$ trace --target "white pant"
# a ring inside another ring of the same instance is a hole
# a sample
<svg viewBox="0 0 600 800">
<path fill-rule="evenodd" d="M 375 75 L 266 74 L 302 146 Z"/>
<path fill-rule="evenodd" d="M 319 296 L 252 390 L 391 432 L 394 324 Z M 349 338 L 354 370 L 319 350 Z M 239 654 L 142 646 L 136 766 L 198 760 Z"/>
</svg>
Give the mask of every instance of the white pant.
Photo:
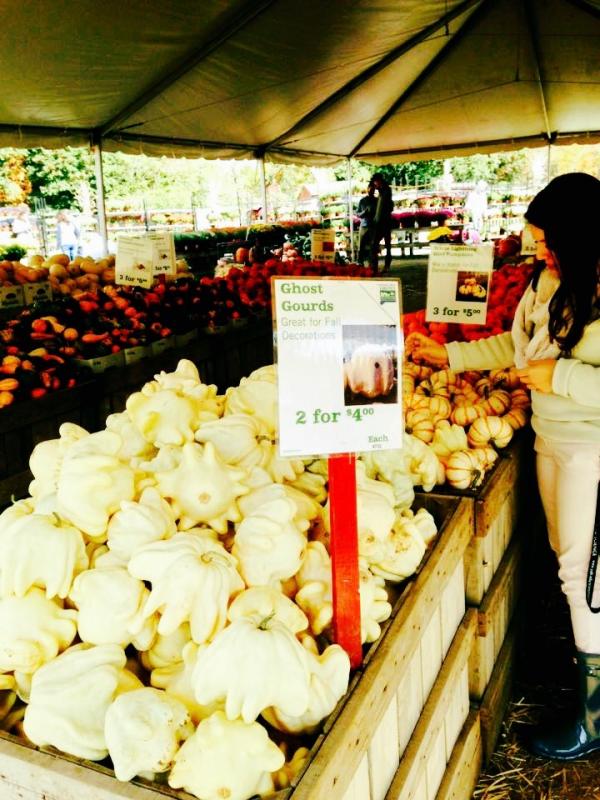
<svg viewBox="0 0 600 800">
<path fill-rule="evenodd" d="M 600 614 L 594 614 L 589 610 L 586 600 L 586 582 L 595 517 L 598 487 L 600 479 L 600 443 L 562 443 L 545 440 L 538 436 L 536 442 L 538 484 L 546 519 L 550 543 L 559 560 L 559 577 L 562 583 L 562 589 L 568 600 L 575 641 L 578 650 L 588 653 L 600 653 Z M 600 604 L 600 564 L 599 564 L 593 602 L 594 607 Z"/>
</svg>

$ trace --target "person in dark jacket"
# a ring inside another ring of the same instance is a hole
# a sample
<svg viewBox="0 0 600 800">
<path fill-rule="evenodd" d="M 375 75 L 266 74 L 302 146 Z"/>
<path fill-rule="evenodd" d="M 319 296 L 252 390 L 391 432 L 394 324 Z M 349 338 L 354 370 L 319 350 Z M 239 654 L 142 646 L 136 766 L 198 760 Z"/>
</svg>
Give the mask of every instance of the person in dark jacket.
<svg viewBox="0 0 600 800">
<path fill-rule="evenodd" d="M 374 231 L 371 252 L 371 267 L 376 275 L 378 268 L 379 244 L 383 238 L 386 251 L 383 273 L 389 271 L 392 262 L 391 245 L 391 237 L 393 204 L 391 188 L 381 173 L 377 172 L 372 175 L 371 180 L 377 192 L 377 203 L 374 222 Z"/>
</svg>

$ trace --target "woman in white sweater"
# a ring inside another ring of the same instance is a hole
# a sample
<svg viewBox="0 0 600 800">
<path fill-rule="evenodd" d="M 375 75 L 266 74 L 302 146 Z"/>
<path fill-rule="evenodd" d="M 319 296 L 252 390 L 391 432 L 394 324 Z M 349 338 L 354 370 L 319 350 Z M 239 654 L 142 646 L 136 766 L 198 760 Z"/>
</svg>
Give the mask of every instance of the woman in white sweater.
<svg viewBox="0 0 600 800">
<path fill-rule="evenodd" d="M 536 754 L 561 760 L 572 760 L 600 748 L 600 616 L 600 590 L 594 591 L 595 566 L 600 544 L 600 509 L 597 513 L 600 466 L 600 181 L 585 173 L 572 173 L 556 177 L 532 200 L 525 215 L 537 244 L 537 259 L 546 265 L 528 287 L 518 306 L 511 332 L 469 343 L 450 343 L 444 346 L 418 333 L 408 336 L 405 350 L 416 360 L 461 371 L 516 366 L 522 382 L 531 390 L 538 484 L 546 518 L 550 543 L 558 558 L 561 586 L 568 600 L 577 654 L 580 700 L 576 718 L 551 728 L 540 728 L 530 737 L 529 746 Z"/>
</svg>

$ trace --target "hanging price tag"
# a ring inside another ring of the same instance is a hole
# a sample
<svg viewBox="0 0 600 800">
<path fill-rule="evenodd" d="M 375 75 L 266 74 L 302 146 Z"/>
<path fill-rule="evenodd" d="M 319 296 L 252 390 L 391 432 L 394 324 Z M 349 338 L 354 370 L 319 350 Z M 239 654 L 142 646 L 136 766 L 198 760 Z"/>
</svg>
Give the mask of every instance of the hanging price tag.
<svg viewBox="0 0 600 800">
<path fill-rule="evenodd" d="M 146 288 L 151 288 L 153 284 L 153 243 L 148 237 L 142 236 L 119 237 L 117 241 L 117 251 L 115 263 L 115 281 L 117 285 L 135 286 Z"/>
<path fill-rule="evenodd" d="M 466 324 L 484 324 L 487 316 L 487 307 L 493 263 L 493 250 L 491 245 L 467 245 L 431 244 L 428 269 L 426 321 L 431 322 L 452 322 Z"/>
</svg>

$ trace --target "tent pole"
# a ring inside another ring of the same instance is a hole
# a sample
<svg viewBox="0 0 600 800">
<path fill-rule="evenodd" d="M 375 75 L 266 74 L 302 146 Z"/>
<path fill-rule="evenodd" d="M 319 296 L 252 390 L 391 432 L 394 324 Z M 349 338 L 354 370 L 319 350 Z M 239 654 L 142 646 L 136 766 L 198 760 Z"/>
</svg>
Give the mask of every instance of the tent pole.
<svg viewBox="0 0 600 800">
<path fill-rule="evenodd" d="M 353 202 L 352 197 L 353 193 L 352 188 L 352 160 L 349 156 L 347 159 L 347 202 L 349 223 L 350 249 L 351 261 L 354 262 L 355 258 L 354 235 L 354 221 Z"/>
<path fill-rule="evenodd" d="M 547 182 L 550 182 L 551 176 L 551 147 L 553 146 L 549 142 L 547 147 L 546 168 L 546 178 Z"/>
<path fill-rule="evenodd" d="M 108 252 L 108 241 L 106 217 L 104 184 L 102 160 L 102 147 L 100 142 L 92 143 L 92 148 L 94 156 L 94 160 L 96 184 L 96 201 L 98 221 L 98 231 L 102 239 L 103 245 L 103 253 L 105 256 Z"/>
<path fill-rule="evenodd" d="M 259 158 L 259 168 L 260 180 L 262 195 L 262 218 L 265 224 L 267 221 L 267 215 L 268 211 L 267 204 L 267 188 L 265 170 L 265 157 L 263 153 Z"/>
</svg>

